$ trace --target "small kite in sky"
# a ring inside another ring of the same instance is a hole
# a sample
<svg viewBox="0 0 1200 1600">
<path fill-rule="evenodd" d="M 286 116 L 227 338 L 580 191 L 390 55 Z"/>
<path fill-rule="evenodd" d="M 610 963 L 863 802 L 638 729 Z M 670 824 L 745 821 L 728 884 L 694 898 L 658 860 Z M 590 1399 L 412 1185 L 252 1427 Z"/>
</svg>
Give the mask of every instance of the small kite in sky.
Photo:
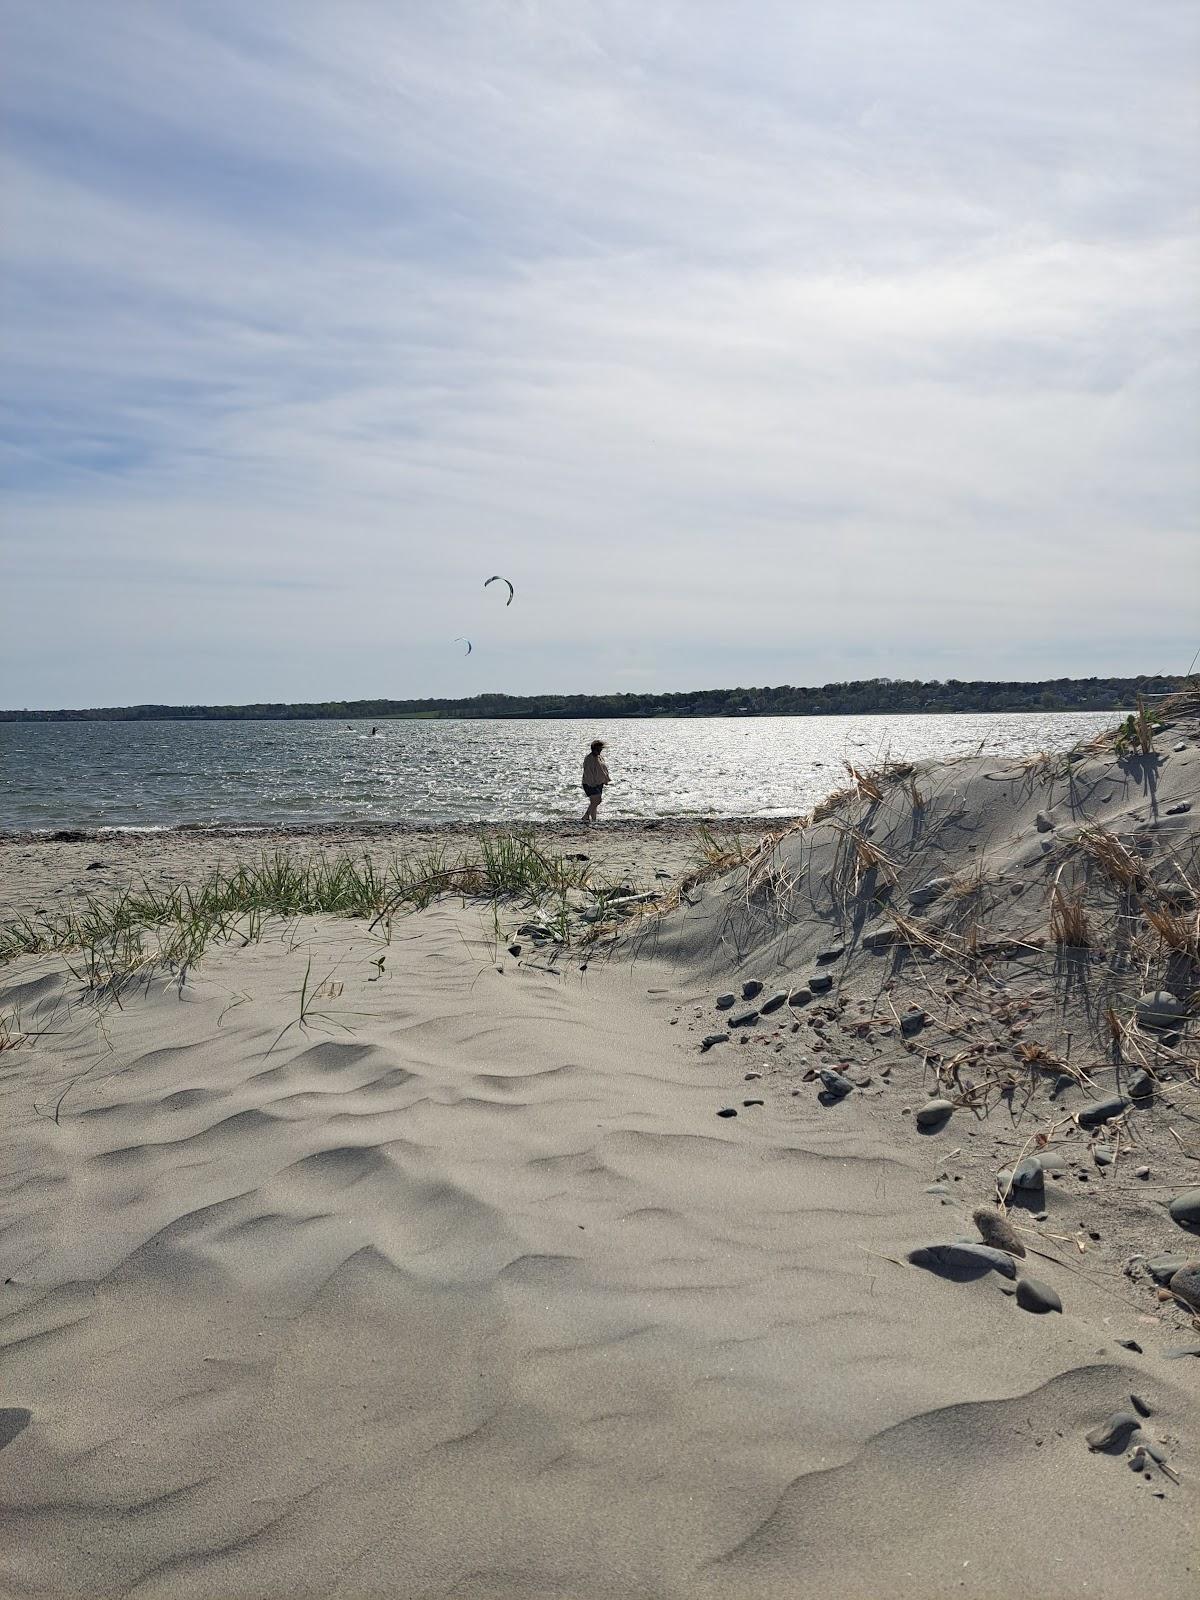
<svg viewBox="0 0 1200 1600">
<path fill-rule="evenodd" d="M 509 592 L 506 606 L 511 605 L 515 592 L 513 586 L 509 580 L 499 575 L 493 575 L 486 580 L 484 586 L 485 589 L 492 583 L 499 581 L 505 583 Z"/>
<path fill-rule="evenodd" d="M 466 649 L 465 654 L 469 656 L 472 652 L 473 648 L 472 642 L 464 636 L 458 636 L 451 642 L 462 642 L 466 644 Z"/>
</svg>

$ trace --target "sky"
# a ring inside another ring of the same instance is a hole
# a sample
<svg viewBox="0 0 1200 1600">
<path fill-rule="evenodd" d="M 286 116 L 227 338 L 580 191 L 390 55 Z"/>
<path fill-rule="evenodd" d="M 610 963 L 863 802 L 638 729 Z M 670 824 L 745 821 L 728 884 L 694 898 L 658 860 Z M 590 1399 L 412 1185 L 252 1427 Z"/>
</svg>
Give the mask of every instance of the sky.
<svg viewBox="0 0 1200 1600">
<path fill-rule="evenodd" d="M 0 0 L 0 706 L 19 707 L 669 689 L 905 677 L 1014 678 L 1185 670 L 1199 647 L 1200 12 L 1187 0 L 746 0 L 337 0 Z M 499 571 L 517 586 L 513 606 L 482 580 Z"/>
</svg>

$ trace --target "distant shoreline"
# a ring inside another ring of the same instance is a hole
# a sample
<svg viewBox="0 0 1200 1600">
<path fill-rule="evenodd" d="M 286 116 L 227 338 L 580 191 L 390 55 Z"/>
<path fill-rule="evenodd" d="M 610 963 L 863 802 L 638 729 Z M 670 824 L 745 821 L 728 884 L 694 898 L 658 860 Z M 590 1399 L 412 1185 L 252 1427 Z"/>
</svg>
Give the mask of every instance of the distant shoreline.
<svg viewBox="0 0 1200 1600">
<path fill-rule="evenodd" d="M 0 710 L 0 723 L 122 721 L 314 721 L 643 719 L 659 717 L 729 717 L 1050 712 L 1121 712 L 1142 696 L 1156 698 L 1179 691 L 1187 681 L 1183 676 L 1144 675 L 1136 677 L 1014 681 L 912 680 L 872 679 L 810 687 L 788 686 L 702 690 L 658 694 L 548 695 L 517 696 L 490 694 L 458 699 L 438 698 L 177 706 L 158 704 L 82 709 Z"/>
</svg>

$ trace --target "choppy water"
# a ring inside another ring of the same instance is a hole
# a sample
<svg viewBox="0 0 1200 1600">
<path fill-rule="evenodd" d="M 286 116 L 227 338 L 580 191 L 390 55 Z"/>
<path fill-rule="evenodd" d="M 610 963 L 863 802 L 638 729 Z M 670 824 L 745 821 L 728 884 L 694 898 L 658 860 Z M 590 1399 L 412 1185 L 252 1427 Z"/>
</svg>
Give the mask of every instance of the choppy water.
<svg viewBox="0 0 1200 1600">
<path fill-rule="evenodd" d="M 844 779 L 843 760 L 867 764 L 884 755 L 909 759 L 958 755 L 978 749 L 1001 756 L 1066 747 L 1114 722 L 1112 714 L 1050 713 L 857 717 L 563 721 L 382 722 L 374 738 L 369 724 L 325 722 L 176 722 L 0 724 L 0 831 L 236 825 L 282 826 L 555 818 L 582 808 L 579 768 L 592 738 L 605 738 L 613 781 L 603 814 L 623 817 L 791 815 L 803 811 Z"/>
</svg>

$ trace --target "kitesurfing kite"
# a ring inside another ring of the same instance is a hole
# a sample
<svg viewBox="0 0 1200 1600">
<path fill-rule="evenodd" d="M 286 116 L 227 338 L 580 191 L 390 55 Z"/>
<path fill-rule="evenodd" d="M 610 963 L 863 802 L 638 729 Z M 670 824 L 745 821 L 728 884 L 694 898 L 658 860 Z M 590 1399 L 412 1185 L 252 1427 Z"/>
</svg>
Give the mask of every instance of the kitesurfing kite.
<svg viewBox="0 0 1200 1600">
<path fill-rule="evenodd" d="M 493 575 L 485 581 L 484 588 L 497 581 L 505 583 L 509 591 L 506 606 L 511 605 L 515 592 L 512 584 L 508 579 L 498 575 Z"/>
<path fill-rule="evenodd" d="M 473 646 L 471 641 L 463 636 L 458 636 L 451 642 L 464 642 L 467 646 L 465 654 L 469 656 L 472 652 Z"/>
</svg>

